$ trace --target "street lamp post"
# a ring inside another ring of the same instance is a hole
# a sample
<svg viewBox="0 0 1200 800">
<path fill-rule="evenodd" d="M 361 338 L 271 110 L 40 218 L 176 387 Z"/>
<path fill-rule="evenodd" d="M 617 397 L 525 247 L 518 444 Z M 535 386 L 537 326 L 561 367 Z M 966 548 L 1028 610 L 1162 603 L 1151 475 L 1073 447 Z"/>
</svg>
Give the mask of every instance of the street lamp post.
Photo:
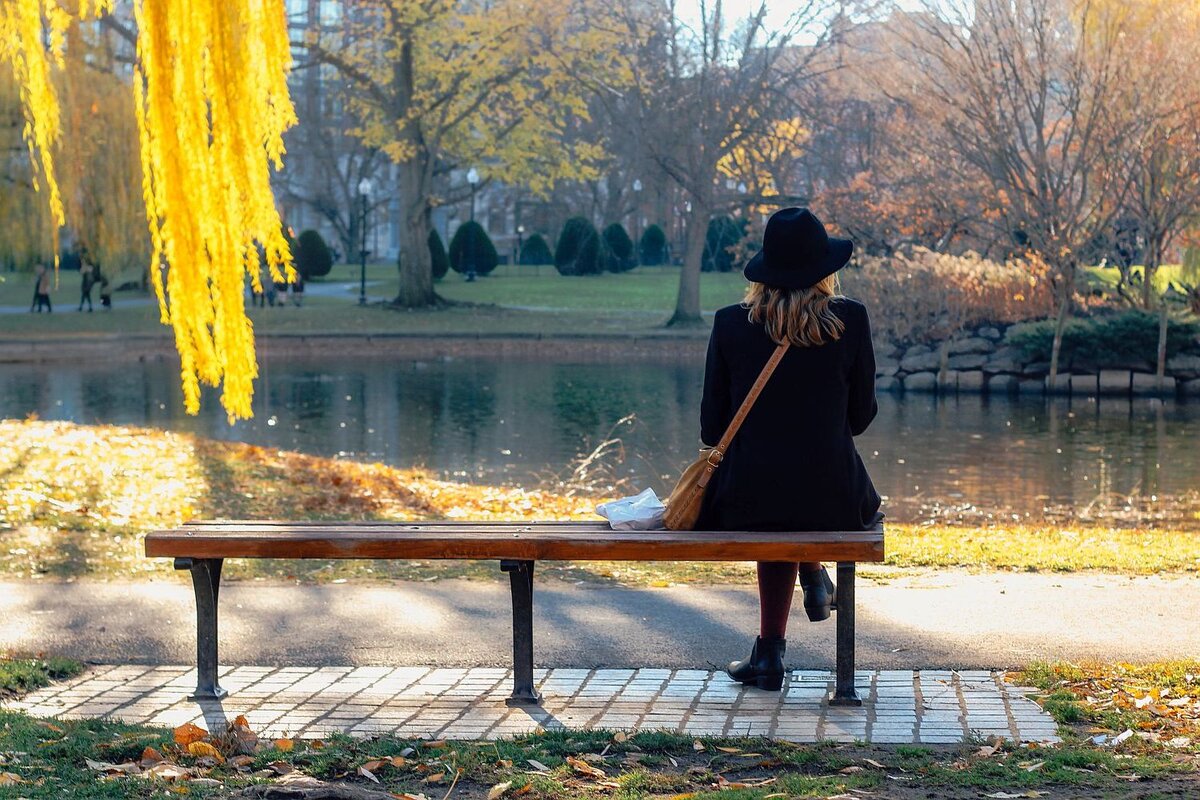
<svg viewBox="0 0 1200 800">
<path fill-rule="evenodd" d="M 474 223 L 475 217 L 475 194 L 477 185 L 480 179 L 478 171 L 473 167 L 468 172 L 466 177 L 471 189 L 470 216 L 470 221 Z M 476 280 L 475 250 L 474 241 L 467 241 L 467 256 L 468 260 L 467 271 L 465 277 L 465 282 L 472 282 Z"/>
<path fill-rule="evenodd" d="M 523 247 L 523 235 L 525 231 L 525 228 L 523 224 L 518 224 L 516 230 L 518 237 L 517 249 L 514 255 L 514 268 L 520 264 Z"/>
<path fill-rule="evenodd" d="M 477 185 L 480 179 L 478 171 L 473 166 L 468 172 L 466 177 L 471 189 L 470 221 L 474 221 L 475 217 L 475 194 Z"/>
<path fill-rule="evenodd" d="M 639 263 L 641 259 L 640 246 L 640 221 L 641 209 L 640 196 L 643 189 L 643 185 L 640 179 L 635 179 L 632 187 L 635 194 L 634 229 L 634 255 Z"/>
<path fill-rule="evenodd" d="M 364 177 L 360 181 L 357 187 L 361 202 L 361 245 L 360 256 L 361 260 L 359 305 L 364 307 L 367 303 L 365 291 L 365 280 L 366 262 L 369 252 L 367 248 L 367 229 L 368 205 L 373 186 L 370 178 Z"/>
</svg>

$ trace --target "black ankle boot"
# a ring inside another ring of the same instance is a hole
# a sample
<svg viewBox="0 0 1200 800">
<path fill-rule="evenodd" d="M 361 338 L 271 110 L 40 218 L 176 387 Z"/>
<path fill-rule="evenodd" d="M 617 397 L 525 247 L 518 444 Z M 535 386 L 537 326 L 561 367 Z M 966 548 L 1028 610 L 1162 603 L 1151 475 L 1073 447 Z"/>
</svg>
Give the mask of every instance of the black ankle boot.
<svg viewBox="0 0 1200 800">
<path fill-rule="evenodd" d="M 804 593 L 804 607 L 809 620 L 815 622 L 829 619 L 831 608 L 836 610 L 836 588 L 826 569 L 822 566 L 818 571 L 809 573 L 801 572 L 799 576 L 799 581 Z"/>
<path fill-rule="evenodd" d="M 786 648 L 786 638 L 767 638 L 757 637 L 750 656 L 745 660 L 731 663 L 726 672 L 736 681 L 770 691 L 779 691 L 782 686 L 784 674 L 783 658 Z"/>
</svg>

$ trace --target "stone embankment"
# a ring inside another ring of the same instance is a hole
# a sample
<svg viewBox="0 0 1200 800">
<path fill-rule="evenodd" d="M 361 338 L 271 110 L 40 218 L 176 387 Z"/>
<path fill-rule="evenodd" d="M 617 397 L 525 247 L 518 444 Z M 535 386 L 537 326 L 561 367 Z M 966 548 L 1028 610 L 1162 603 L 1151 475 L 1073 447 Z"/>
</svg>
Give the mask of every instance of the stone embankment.
<svg viewBox="0 0 1200 800">
<path fill-rule="evenodd" d="M 898 346 L 887 342 L 876 342 L 877 386 L 880 391 L 907 391 L 912 392 L 1018 394 L 1040 395 L 1047 391 L 1049 363 L 1028 358 L 1022 349 L 1007 342 L 1004 329 L 997 326 L 985 326 L 939 345 Z M 1179 396 L 1200 397 L 1200 353 L 1184 353 L 1168 358 L 1165 376 L 1160 384 L 1152 361 L 1114 359 L 1112 363 L 1098 364 L 1066 361 L 1061 365 L 1055 389 L 1056 393 L 1080 396 Z"/>
</svg>

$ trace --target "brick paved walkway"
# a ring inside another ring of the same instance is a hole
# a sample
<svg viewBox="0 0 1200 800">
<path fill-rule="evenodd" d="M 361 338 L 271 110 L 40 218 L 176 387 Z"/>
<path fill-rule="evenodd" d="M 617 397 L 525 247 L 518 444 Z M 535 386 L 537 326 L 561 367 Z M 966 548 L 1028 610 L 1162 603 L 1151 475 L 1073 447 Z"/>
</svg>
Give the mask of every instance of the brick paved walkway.
<svg viewBox="0 0 1200 800">
<path fill-rule="evenodd" d="M 865 701 L 861 708 L 829 707 L 834 677 L 827 671 L 792 671 L 781 694 L 743 688 L 723 674 L 702 670 L 634 669 L 557 669 L 535 671 L 544 700 L 542 708 L 507 708 L 504 703 L 512 680 L 508 670 L 488 668 L 364 667 L 281 668 L 250 666 L 224 668 L 220 683 L 232 694 L 222 702 L 196 704 L 185 697 L 194 684 L 194 672 L 183 666 L 125 666 L 99 666 L 74 679 L 30 694 L 11 705 L 38 716 L 101 717 L 173 726 L 192 721 L 214 731 L 241 712 L 260 735 L 318 737 L 333 733 L 463 739 L 494 738 L 559 727 L 674 731 L 693 735 L 766 736 L 802 742 L 822 740 L 942 744 L 958 743 L 968 736 L 999 737 L 1020 741 L 1057 741 L 1054 721 L 1024 695 L 1027 690 L 1004 683 L 1000 674 L 983 671 L 860 671 L 857 683 Z"/>
</svg>

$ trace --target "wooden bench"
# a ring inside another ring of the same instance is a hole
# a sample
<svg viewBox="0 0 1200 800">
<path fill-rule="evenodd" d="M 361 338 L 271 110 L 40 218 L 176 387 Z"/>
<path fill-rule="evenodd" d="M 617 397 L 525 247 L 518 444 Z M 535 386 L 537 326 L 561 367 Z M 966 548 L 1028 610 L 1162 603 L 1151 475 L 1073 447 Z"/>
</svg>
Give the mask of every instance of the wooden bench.
<svg viewBox="0 0 1200 800">
<path fill-rule="evenodd" d="M 540 699 L 533 682 L 533 575 L 536 560 L 687 561 L 750 561 L 837 562 L 837 640 L 835 705 L 861 705 L 854 681 L 855 562 L 878 562 L 884 559 L 884 535 L 882 526 L 870 531 L 781 533 L 747 532 L 612 531 L 606 522 L 364 522 L 220 521 L 189 523 L 178 529 L 150 533 L 144 542 L 147 557 L 174 557 L 174 567 L 191 571 L 197 606 L 197 686 L 193 699 L 218 699 L 228 694 L 218 685 L 218 594 L 224 558 L 381 559 L 496 559 L 510 577 L 513 612 L 514 687 L 508 705 L 538 704 Z"/>
</svg>

